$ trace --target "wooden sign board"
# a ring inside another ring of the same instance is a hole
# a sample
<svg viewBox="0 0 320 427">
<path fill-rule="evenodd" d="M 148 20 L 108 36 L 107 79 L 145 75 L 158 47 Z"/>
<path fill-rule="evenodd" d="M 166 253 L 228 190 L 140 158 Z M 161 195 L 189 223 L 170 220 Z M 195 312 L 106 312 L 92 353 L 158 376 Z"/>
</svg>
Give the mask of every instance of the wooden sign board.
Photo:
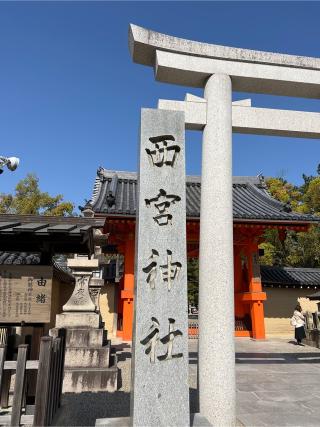
<svg viewBox="0 0 320 427">
<path fill-rule="evenodd" d="M 0 265 L 0 323 L 50 323 L 52 283 L 53 268 L 48 266 L 4 265 Z"/>
</svg>

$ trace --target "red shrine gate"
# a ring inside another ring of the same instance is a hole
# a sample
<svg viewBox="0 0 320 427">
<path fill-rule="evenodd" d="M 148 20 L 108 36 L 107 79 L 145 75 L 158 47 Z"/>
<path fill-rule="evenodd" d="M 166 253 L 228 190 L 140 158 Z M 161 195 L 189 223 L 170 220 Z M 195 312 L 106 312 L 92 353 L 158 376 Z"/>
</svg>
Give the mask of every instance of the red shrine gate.
<svg viewBox="0 0 320 427">
<path fill-rule="evenodd" d="M 315 219 L 307 215 L 291 212 L 289 208 L 271 197 L 266 190 L 266 186 L 262 178 L 256 177 L 234 177 L 233 185 L 234 285 L 236 336 L 248 336 L 258 339 L 265 339 L 263 302 L 267 296 L 262 290 L 260 274 L 258 246 L 263 240 L 263 233 L 268 228 L 278 229 L 280 238 L 284 240 L 287 230 L 306 231 L 309 226 Z M 104 232 L 109 234 L 108 244 L 116 246 L 116 251 L 124 256 L 124 273 L 118 288 L 118 326 L 117 335 L 126 340 L 131 340 L 132 336 L 133 305 L 134 297 L 135 217 L 137 200 L 136 196 L 137 188 L 137 177 L 135 173 L 109 171 L 99 167 L 95 184 L 92 205 L 96 217 L 106 217 Z M 187 177 L 186 189 L 187 223 L 187 253 L 189 258 L 198 257 L 199 239 L 200 194 L 201 186 L 199 177 Z"/>
</svg>

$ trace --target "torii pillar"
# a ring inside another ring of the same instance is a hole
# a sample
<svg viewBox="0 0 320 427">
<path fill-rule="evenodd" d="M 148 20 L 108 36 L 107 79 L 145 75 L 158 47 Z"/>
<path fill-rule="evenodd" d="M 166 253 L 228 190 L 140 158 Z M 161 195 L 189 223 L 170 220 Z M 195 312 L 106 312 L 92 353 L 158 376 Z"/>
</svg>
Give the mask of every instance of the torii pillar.
<svg viewBox="0 0 320 427">
<path fill-rule="evenodd" d="M 200 255 L 199 288 L 199 390 L 200 412 L 213 426 L 235 426 L 235 375 L 234 330 L 233 249 L 232 198 L 232 132 L 312 138 L 320 138 L 320 114 L 303 112 L 254 108 L 244 103 L 231 103 L 232 89 L 236 91 L 309 98 L 320 98 L 320 59 L 228 47 L 181 39 L 152 31 L 130 24 L 129 33 L 129 47 L 134 61 L 154 68 L 155 77 L 158 81 L 187 86 L 204 88 L 204 99 L 187 98 L 185 102 L 163 100 L 159 108 L 185 112 L 185 124 L 188 129 L 203 130 L 202 172 L 201 177 Z"/>
<path fill-rule="evenodd" d="M 207 123 L 203 132 L 201 189 L 199 278 L 199 392 L 200 414 L 205 415 L 210 421 L 219 419 L 219 423 L 213 425 L 235 425 L 235 365 L 234 332 L 233 233 L 232 193 L 232 91 L 230 76 L 217 74 L 210 77 L 205 86 L 204 95 L 207 102 Z"/>
</svg>

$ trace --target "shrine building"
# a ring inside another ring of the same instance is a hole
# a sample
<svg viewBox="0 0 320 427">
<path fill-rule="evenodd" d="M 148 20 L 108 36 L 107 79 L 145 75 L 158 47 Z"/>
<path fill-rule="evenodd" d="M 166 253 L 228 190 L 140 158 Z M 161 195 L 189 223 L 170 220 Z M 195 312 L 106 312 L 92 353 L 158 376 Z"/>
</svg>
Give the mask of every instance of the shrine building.
<svg viewBox="0 0 320 427">
<path fill-rule="evenodd" d="M 291 211 L 290 207 L 272 198 L 268 192 L 263 177 L 233 177 L 233 209 L 235 312 L 235 336 L 264 339 L 266 335 L 265 326 L 264 304 L 267 296 L 262 287 L 259 260 L 259 245 L 263 240 L 264 231 L 269 228 L 278 229 L 280 238 L 284 240 L 287 230 L 306 231 L 317 219 L 310 215 L 304 215 Z M 95 181 L 91 205 L 95 217 L 105 219 L 104 232 L 109 234 L 108 244 L 103 251 L 108 254 L 121 254 L 124 258 L 123 274 L 118 283 L 114 280 L 107 284 L 100 298 L 100 308 L 107 329 L 125 340 L 131 340 L 132 334 L 134 290 L 135 230 L 137 199 L 137 173 L 113 171 L 99 167 Z M 197 258 L 199 250 L 200 200 L 201 185 L 200 177 L 188 175 L 186 185 L 187 243 L 187 258 Z"/>
</svg>

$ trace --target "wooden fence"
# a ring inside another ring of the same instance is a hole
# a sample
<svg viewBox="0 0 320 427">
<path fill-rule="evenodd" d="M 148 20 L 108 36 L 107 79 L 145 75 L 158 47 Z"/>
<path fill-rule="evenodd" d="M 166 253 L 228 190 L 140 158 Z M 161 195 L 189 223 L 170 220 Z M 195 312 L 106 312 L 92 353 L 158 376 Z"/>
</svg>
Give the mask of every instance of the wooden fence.
<svg viewBox="0 0 320 427">
<path fill-rule="evenodd" d="M 199 328 L 198 315 L 193 315 L 193 314 L 188 316 L 188 338 L 191 339 L 198 339 L 199 337 Z M 251 320 L 249 316 L 245 316 L 244 318 L 240 318 L 236 317 L 235 320 L 235 331 L 252 331 Z"/>
<path fill-rule="evenodd" d="M 6 327 L 0 327 L 0 345 L 5 345 L 7 344 L 10 328 Z"/>
<path fill-rule="evenodd" d="M 12 374 L 15 372 L 15 378 L 12 405 L 11 411 L 4 415 L 0 415 L 0 425 L 18 426 L 22 424 L 37 426 L 49 426 L 57 409 L 60 405 L 60 401 L 62 389 L 65 346 L 65 331 L 60 329 L 58 338 L 46 337 L 41 337 L 40 346 L 39 360 L 27 360 L 28 344 L 19 345 L 18 350 L 17 360 L 6 360 L 6 345 L 0 345 L 0 404 L 2 412 L 8 407 L 9 401 L 9 393 Z M 35 398 L 34 405 L 27 405 L 28 391 L 32 382 L 32 376 L 29 371 L 37 371 L 36 381 Z"/>
</svg>

